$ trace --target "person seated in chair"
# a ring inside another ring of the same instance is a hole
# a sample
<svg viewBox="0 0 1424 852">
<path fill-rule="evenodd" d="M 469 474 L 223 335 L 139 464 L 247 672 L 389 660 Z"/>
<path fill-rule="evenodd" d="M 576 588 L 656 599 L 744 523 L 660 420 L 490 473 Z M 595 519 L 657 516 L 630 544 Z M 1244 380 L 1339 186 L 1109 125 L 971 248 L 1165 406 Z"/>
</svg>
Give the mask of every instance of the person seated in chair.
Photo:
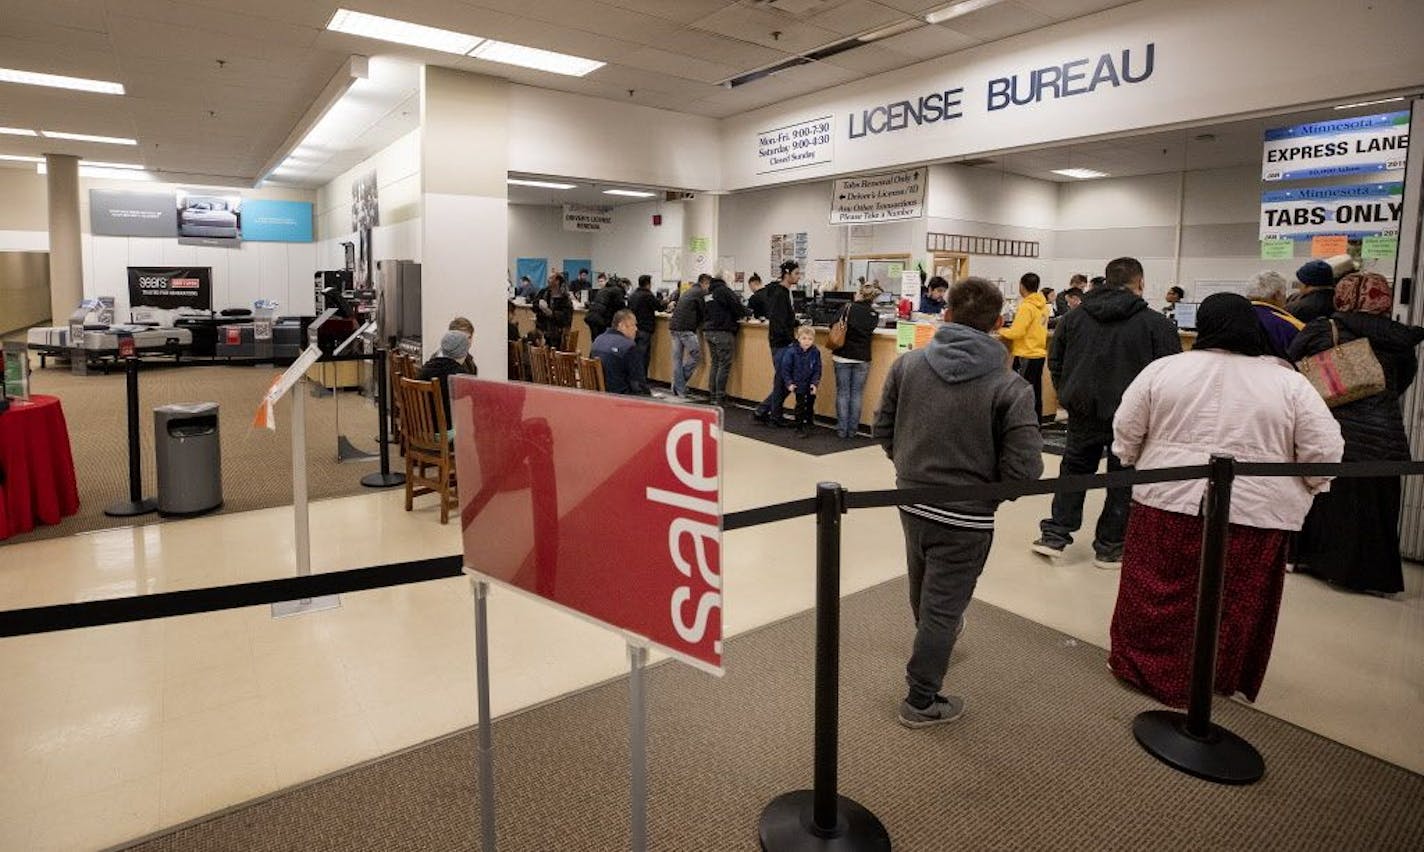
<svg viewBox="0 0 1424 852">
<path fill-rule="evenodd" d="M 611 393 L 634 395 L 650 395 L 650 390 L 644 378 L 645 374 L 641 352 L 636 346 L 637 320 L 632 310 L 622 309 L 612 316 L 612 326 L 593 341 L 590 356 L 602 362 L 606 390 Z"/>
<path fill-rule="evenodd" d="M 457 330 L 450 330 L 442 337 L 439 351 L 422 366 L 417 377 L 422 381 L 436 380 L 439 384 L 447 429 L 454 430 L 451 421 L 449 376 L 461 374 L 477 375 L 477 369 L 469 356 L 469 351 L 472 340 L 470 334 Z"/>
</svg>

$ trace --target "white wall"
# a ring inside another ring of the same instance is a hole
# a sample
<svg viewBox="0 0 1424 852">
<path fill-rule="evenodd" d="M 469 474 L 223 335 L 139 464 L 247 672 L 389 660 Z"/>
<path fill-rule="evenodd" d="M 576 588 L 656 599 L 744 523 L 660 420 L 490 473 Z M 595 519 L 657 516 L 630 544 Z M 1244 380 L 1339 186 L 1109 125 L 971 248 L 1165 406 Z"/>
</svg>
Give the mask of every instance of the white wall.
<svg viewBox="0 0 1424 852">
<path fill-rule="evenodd" d="M 568 231 L 562 227 L 562 206 L 510 204 L 507 268 L 510 279 L 517 284 L 516 267 L 517 258 L 546 258 L 550 272 L 561 270 L 565 259 L 592 259 L 594 239 L 591 233 Z"/>
<path fill-rule="evenodd" d="M 1054 251 L 1058 213 L 1058 185 L 1052 182 L 978 168 L 949 165 L 931 166 L 926 201 L 926 232 L 1033 241 L 1040 243 L 1040 257 L 1033 258 L 970 254 L 969 274 L 1013 285 L 1023 273 L 1034 272 L 1046 278 Z M 928 270 L 930 255 L 922 239 L 916 248 L 917 256 L 923 255 Z"/>
<path fill-rule="evenodd" d="M 593 236 L 591 256 L 596 270 L 615 273 L 634 282 L 641 273 L 653 275 L 654 289 L 661 288 L 661 251 L 663 247 L 684 246 L 684 211 L 682 202 L 651 201 L 614 207 L 612 227 Z M 651 223 L 653 214 L 662 214 L 662 225 L 654 227 Z"/>
<path fill-rule="evenodd" d="M 372 252 L 374 260 L 401 259 L 420 261 L 422 257 L 421 214 L 421 162 L 420 131 L 416 130 L 402 137 L 322 187 L 316 192 L 317 238 L 316 269 L 343 269 L 346 261 L 342 241 L 353 241 L 355 237 L 351 221 L 351 184 L 374 169 L 377 177 L 380 224 L 372 230 Z"/>
</svg>

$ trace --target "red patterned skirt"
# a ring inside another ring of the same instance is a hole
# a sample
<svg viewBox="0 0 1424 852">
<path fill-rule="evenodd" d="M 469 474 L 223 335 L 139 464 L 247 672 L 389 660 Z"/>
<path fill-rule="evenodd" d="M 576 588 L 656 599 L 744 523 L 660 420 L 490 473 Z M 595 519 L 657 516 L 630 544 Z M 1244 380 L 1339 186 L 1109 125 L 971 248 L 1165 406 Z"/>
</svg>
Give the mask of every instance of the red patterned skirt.
<svg viewBox="0 0 1424 852">
<path fill-rule="evenodd" d="M 1133 503 L 1126 535 L 1119 590 L 1111 627 L 1110 667 L 1116 676 L 1170 706 L 1183 708 L 1188 704 L 1191 657 L 1204 519 Z M 1214 691 L 1227 696 L 1240 692 L 1254 702 L 1262 683 L 1271 652 L 1284 581 L 1288 532 L 1231 524 L 1226 560 Z"/>
</svg>

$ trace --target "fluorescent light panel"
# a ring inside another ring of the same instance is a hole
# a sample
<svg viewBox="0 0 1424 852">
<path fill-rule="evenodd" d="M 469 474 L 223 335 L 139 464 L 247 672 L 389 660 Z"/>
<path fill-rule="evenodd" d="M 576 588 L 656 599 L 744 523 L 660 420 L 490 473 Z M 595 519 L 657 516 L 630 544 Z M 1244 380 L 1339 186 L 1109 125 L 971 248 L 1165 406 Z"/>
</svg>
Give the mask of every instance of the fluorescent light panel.
<svg viewBox="0 0 1424 852">
<path fill-rule="evenodd" d="M 390 42 L 418 47 L 490 61 L 570 76 L 581 77 L 603 66 L 604 62 L 500 41 L 345 9 L 338 9 L 327 26 L 328 30 Z"/>
<path fill-rule="evenodd" d="M 483 41 L 478 37 L 451 31 L 345 9 L 337 9 L 326 29 L 353 35 L 460 55 L 466 55 Z"/>
<path fill-rule="evenodd" d="M 28 129 L 20 128 L 0 127 L 0 134 L 6 135 L 27 136 L 32 137 L 37 136 L 36 131 Z"/>
<path fill-rule="evenodd" d="M 147 181 L 155 179 L 152 174 L 144 170 L 127 167 L 108 167 L 97 165 L 87 165 L 82 160 L 78 170 L 79 177 L 94 178 L 103 178 L 119 180 L 138 180 Z M 36 167 L 38 175 L 47 175 L 47 164 L 42 161 Z"/>
<path fill-rule="evenodd" d="M 137 140 L 130 138 L 64 132 L 41 130 L 41 135 L 47 138 L 120 145 L 138 145 Z"/>
<path fill-rule="evenodd" d="M 470 57 L 569 76 L 582 77 L 603 66 L 603 62 L 550 51 L 487 39 L 469 53 Z"/>
<path fill-rule="evenodd" d="M 864 43 L 884 39 L 922 26 L 922 22 L 918 20 L 906 20 L 860 35 L 857 40 Z"/>
<path fill-rule="evenodd" d="M 576 188 L 576 184 L 563 183 L 547 181 L 508 178 L 507 185 L 532 187 L 563 190 Z"/>
<path fill-rule="evenodd" d="M 81 160 L 80 167 L 92 167 L 112 169 L 135 170 L 143 171 L 146 167 L 141 164 L 121 163 Z"/>
<path fill-rule="evenodd" d="M 44 158 L 35 156 L 0 154 L 0 161 L 20 162 L 44 164 Z"/>
<path fill-rule="evenodd" d="M 1362 102 L 1338 105 L 1333 108 L 1336 110 L 1341 110 L 1373 106 L 1388 103 L 1399 102 L 1406 99 L 1402 96 L 1387 98 Z"/>
<path fill-rule="evenodd" d="M 932 24 L 938 24 L 952 19 L 999 3 L 1002 0 L 963 0 L 925 14 L 925 22 Z"/>
<path fill-rule="evenodd" d="M 655 197 L 657 193 L 643 191 L 619 189 L 610 189 L 602 192 L 606 195 L 645 198 Z"/>
<path fill-rule="evenodd" d="M 1083 168 L 1070 168 L 1066 169 L 1052 170 L 1053 173 L 1076 179 L 1086 179 L 1101 178 L 1109 176 L 1107 173 L 1091 169 Z"/>
<path fill-rule="evenodd" d="M 126 91 L 121 83 L 41 73 L 0 67 L 0 82 L 42 86 L 108 94 L 124 95 Z"/>
</svg>

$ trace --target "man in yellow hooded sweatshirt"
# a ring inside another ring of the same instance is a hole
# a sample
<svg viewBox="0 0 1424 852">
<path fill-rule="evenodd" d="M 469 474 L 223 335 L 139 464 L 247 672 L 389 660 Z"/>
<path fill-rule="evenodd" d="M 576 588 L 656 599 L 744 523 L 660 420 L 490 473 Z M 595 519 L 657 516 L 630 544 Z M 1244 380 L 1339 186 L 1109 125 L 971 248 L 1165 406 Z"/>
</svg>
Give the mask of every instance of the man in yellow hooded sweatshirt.
<svg viewBox="0 0 1424 852">
<path fill-rule="evenodd" d="M 1027 273 L 1020 278 L 1019 288 L 1021 299 L 1012 324 L 999 333 L 1009 343 L 1014 362 L 1014 369 L 1032 386 L 1035 396 L 1035 409 L 1041 421 L 1053 419 L 1053 413 L 1043 413 L 1042 379 L 1047 353 L 1047 329 L 1048 313 L 1046 300 L 1040 292 L 1040 279 L 1037 274 Z"/>
</svg>

